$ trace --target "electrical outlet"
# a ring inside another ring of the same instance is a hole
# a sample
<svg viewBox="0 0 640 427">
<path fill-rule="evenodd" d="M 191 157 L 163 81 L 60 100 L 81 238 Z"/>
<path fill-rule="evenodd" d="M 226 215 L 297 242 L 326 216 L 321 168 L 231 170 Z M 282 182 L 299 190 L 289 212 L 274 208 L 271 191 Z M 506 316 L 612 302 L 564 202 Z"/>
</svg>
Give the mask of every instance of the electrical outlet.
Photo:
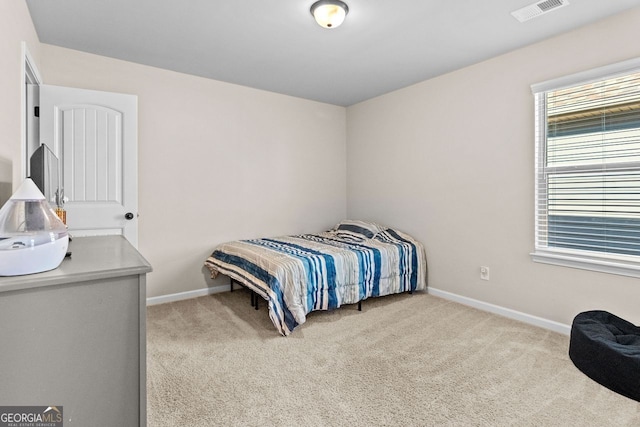
<svg viewBox="0 0 640 427">
<path fill-rule="evenodd" d="M 480 269 L 480 278 L 483 280 L 487 280 L 487 282 L 490 278 L 490 271 L 489 267 L 483 266 L 481 266 Z"/>
</svg>

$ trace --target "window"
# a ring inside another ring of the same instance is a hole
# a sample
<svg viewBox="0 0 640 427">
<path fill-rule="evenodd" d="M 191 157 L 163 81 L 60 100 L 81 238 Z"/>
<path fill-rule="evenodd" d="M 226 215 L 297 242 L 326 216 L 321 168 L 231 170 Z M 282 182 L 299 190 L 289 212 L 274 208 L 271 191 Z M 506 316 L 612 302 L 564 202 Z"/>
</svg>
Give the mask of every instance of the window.
<svg viewBox="0 0 640 427">
<path fill-rule="evenodd" d="M 535 251 L 531 256 L 537 261 L 640 277 L 640 59 L 533 86 L 536 111 L 536 184 Z"/>
</svg>

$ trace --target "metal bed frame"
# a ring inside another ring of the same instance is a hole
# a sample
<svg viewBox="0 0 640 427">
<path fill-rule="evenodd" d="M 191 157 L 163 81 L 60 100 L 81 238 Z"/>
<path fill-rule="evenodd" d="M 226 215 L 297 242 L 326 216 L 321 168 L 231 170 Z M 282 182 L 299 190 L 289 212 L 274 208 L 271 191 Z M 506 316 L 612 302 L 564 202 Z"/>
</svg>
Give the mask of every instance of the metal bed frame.
<svg viewBox="0 0 640 427">
<path fill-rule="evenodd" d="M 255 310 L 259 310 L 259 295 L 254 291 L 250 288 L 246 286 L 246 285 L 231 277 L 230 278 L 230 290 L 232 293 L 234 289 L 233 287 L 234 283 L 235 283 L 249 290 L 251 295 L 251 306 L 255 308 Z M 362 311 L 362 301 L 358 301 L 358 311 Z"/>
<path fill-rule="evenodd" d="M 249 287 L 237 280 L 229 276 L 230 280 L 230 291 L 233 292 L 234 288 L 234 283 L 239 285 L 249 290 L 251 297 L 251 306 L 255 308 L 255 310 L 259 310 L 259 295 Z M 358 311 L 362 311 L 362 301 L 358 301 Z M 414 292 L 412 290 L 408 290 L 409 294 L 411 294 Z"/>
<path fill-rule="evenodd" d="M 235 283 L 249 290 L 251 295 L 251 306 L 255 308 L 255 311 L 259 309 L 258 303 L 259 299 L 259 295 L 254 291 L 250 288 L 246 286 L 246 285 L 231 277 L 229 277 L 230 279 L 230 290 L 232 293 L 234 289 L 233 285 Z"/>
</svg>

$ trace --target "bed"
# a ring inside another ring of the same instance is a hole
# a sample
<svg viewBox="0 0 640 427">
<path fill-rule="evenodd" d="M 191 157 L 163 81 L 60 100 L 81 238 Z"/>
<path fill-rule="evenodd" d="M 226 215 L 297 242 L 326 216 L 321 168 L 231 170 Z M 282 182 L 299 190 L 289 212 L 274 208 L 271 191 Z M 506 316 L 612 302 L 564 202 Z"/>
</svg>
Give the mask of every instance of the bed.
<svg viewBox="0 0 640 427">
<path fill-rule="evenodd" d="M 298 326 L 304 323 L 308 313 L 318 310 L 332 310 L 348 304 L 356 304 L 369 298 L 398 293 L 425 290 L 427 274 L 425 251 L 423 245 L 410 236 L 400 231 L 374 223 L 354 220 L 345 220 L 336 225 L 333 229 L 315 234 L 307 234 L 226 242 L 217 246 L 204 263 L 214 279 L 220 272 L 234 280 L 268 301 L 270 319 L 280 334 L 287 336 Z"/>
</svg>

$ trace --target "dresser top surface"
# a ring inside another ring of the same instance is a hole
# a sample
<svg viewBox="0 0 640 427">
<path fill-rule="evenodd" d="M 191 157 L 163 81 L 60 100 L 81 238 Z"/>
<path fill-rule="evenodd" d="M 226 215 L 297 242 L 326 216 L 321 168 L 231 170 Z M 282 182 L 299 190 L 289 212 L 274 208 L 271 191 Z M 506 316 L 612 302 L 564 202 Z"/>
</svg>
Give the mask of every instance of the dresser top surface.
<svg viewBox="0 0 640 427">
<path fill-rule="evenodd" d="M 56 269 L 40 273 L 25 275 L 0 277 L 0 293 L 4 292 L 90 280 L 145 274 L 151 271 L 152 267 L 144 257 L 122 236 L 96 236 L 94 237 L 74 237 L 69 246 L 70 256 L 65 258 Z"/>
</svg>

